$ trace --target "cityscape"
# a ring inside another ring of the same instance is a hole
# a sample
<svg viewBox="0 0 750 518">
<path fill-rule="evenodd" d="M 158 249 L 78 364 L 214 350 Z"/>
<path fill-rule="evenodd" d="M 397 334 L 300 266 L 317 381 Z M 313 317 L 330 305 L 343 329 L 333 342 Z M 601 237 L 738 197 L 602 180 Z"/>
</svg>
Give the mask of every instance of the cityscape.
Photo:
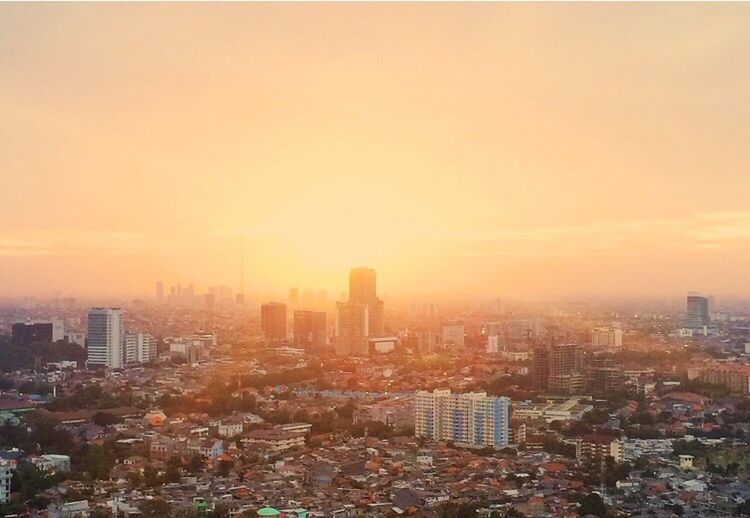
<svg viewBox="0 0 750 518">
<path fill-rule="evenodd" d="M 747 140 L 750 117 L 750 3 L 556 2 L 0 2 L 0 518 L 489 518 L 750 517 L 750 224 Z"/>
</svg>

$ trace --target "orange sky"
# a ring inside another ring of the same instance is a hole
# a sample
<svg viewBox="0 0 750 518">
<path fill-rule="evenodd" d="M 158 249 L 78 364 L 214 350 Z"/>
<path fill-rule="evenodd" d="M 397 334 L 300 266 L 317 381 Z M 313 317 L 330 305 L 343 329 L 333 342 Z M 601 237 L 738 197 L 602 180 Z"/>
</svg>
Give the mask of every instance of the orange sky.
<svg viewBox="0 0 750 518">
<path fill-rule="evenodd" d="M 591 294 L 679 294 L 689 290 L 746 294 L 750 289 L 750 220 L 747 145 L 750 122 L 750 5 L 744 4 L 258 4 L 5 4 L 0 12 L 0 296 L 66 294 L 83 295 L 152 293 L 153 282 L 239 285 L 239 242 L 245 235 L 248 290 L 284 290 L 290 286 L 343 290 L 350 266 L 369 265 L 378 269 L 380 290 L 386 294 L 440 293 L 521 297 Z"/>
</svg>

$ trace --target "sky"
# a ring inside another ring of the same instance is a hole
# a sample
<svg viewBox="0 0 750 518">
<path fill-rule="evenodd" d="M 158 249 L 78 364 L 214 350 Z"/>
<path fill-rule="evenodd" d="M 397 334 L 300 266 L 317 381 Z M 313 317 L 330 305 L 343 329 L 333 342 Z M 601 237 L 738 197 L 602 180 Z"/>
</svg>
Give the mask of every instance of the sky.
<svg viewBox="0 0 750 518">
<path fill-rule="evenodd" d="M 154 283 L 239 286 L 240 247 L 244 239 L 246 291 L 284 291 L 289 287 L 344 290 L 349 268 L 364 265 L 376 268 L 380 293 L 532 298 L 562 296 L 750 293 L 750 175 L 746 153 L 750 124 L 750 4 L 383 3 L 185 4 L 3 3 L 0 12 L 0 296 L 101 295 L 152 294 Z"/>
</svg>

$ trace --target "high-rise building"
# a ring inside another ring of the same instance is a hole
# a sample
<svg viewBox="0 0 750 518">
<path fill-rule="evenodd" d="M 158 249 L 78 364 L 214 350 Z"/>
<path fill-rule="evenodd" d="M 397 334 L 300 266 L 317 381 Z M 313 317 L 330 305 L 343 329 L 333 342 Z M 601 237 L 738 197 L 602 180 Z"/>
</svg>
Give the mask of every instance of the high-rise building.
<svg viewBox="0 0 750 518">
<path fill-rule="evenodd" d="M 369 336 L 378 336 L 383 334 L 383 302 L 377 298 L 376 289 L 376 274 L 374 269 L 363 267 L 351 269 L 349 281 L 349 302 L 365 306 L 368 313 L 369 329 Z"/>
<path fill-rule="evenodd" d="M 288 301 L 291 306 L 294 307 L 299 303 L 299 289 L 297 288 L 290 288 L 288 292 Z"/>
<path fill-rule="evenodd" d="M 351 269 L 349 280 L 349 302 L 367 305 L 376 298 L 376 274 L 374 269 L 363 267 Z"/>
<path fill-rule="evenodd" d="M 686 326 L 689 328 L 702 328 L 710 323 L 709 312 L 709 301 L 707 297 L 696 295 L 687 295 L 687 311 Z"/>
<path fill-rule="evenodd" d="M 152 335 L 143 333 L 130 333 L 125 336 L 125 344 L 124 348 L 125 360 L 126 365 L 141 363 L 147 363 L 156 359 L 157 355 L 157 341 Z"/>
<path fill-rule="evenodd" d="M 27 347 L 34 343 L 50 343 L 65 339 L 64 321 L 60 319 L 38 320 L 30 320 L 14 322 L 11 327 L 12 343 L 17 346 Z"/>
<path fill-rule="evenodd" d="M 449 321 L 442 325 L 442 341 L 444 348 L 449 349 L 455 347 L 464 347 L 465 343 L 465 326 L 463 321 Z"/>
<path fill-rule="evenodd" d="M 489 396 L 484 392 L 475 392 L 463 394 L 452 394 L 449 389 L 441 390 L 437 389 L 432 392 L 417 391 L 415 395 L 415 436 L 429 438 L 440 441 L 449 441 L 462 446 L 502 448 L 509 443 L 509 398 Z"/>
<path fill-rule="evenodd" d="M 287 318 L 287 308 L 285 304 L 276 302 L 272 302 L 261 305 L 261 326 L 266 340 L 273 342 L 278 342 L 286 340 L 287 334 L 286 326 Z"/>
<path fill-rule="evenodd" d="M 369 351 L 368 348 L 368 322 L 369 314 L 366 307 L 360 304 L 348 302 L 340 302 L 337 304 L 338 312 L 338 316 L 336 324 L 335 351 L 336 355 L 345 356 L 367 356 Z"/>
<path fill-rule="evenodd" d="M 101 365 L 115 369 L 122 368 L 124 359 L 123 348 L 124 341 L 123 326 L 123 316 L 121 308 L 91 308 L 88 313 L 87 352 L 87 364 L 92 365 Z"/>
<path fill-rule="evenodd" d="M 384 332 L 383 317 L 383 301 L 376 297 L 376 275 L 373 269 L 361 267 L 350 270 L 350 290 L 348 302 L 339 302 L 335 341 L 335 351 L 337 355 L 368 355 L 368 338 L 382 336 Z"/>
<path fill-rule="evenodd" d="M 326 343 L 326 312 L 303 310 L 295 310 L 293 326 L 294 330 L 294 346 L 306 349 L 315 348 L 323 348 Z"/>
<path fill-rule="evenodd" d="M 505 336 L 507 340 L 514 341 L 523 341 L 534 340 L 542 338 L 547 334 L 547 325 L 546 320 L 540 317 L 529 317 L 525 318 L 507 320 L 504 325 Z"/>
<path fill-rule="evenodd" d="M 553 391 L 558 393 L 569 394 L 580 392 L 583 388 L 584 381 L 583 362 L 583 348 L 577 344 L 555 344 L 550 347 L 549 354 L 549 373 L 548 388 Z"/>
<path fill-rule="evenodd" d="M 612 326 L 608 327 L 600 327 L 592 329 L 591 334 L 591 343 L 594 348 L 618 348 L 622 346 L 622 335 L 623 337 L 622 329 L 618 326 Z"/>
<path fill-rule="evenodd" d="M 156 284 L 156 297 L 157 301 L 161 302 L 163 300 L 164 296 L 164 285 L 162 281 L 158 281 Z"/>
<path fill-rule="evenodd" d="M 539 346 L 533 349 L 531 377 L 532 385 L 536 390 L 544 390 L 548 389 L 550 370 L 550 351 L 548 346 Z"/>
</svg>

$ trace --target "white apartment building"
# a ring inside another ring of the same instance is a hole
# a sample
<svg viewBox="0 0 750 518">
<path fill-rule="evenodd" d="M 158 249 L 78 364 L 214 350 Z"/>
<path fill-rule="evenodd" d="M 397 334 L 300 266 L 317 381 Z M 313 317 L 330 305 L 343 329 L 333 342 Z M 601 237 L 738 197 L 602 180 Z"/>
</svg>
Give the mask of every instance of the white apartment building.
<svg viewBox="0 0 750 518">
<path fill-rule="evenodd" d="M 87 365 L 102 365 L 114 369 L 122 368 L 124 356 L 123 351 L 124 340 L 123 325 L 123 314 L 121 308 L 91 308 L 88 315 L 87 350 Z"/>
<path fill-rule="evenodd" d="M 622 338 L 623 334 L 621 328 L 618 326 L 611 326 L 607 327 L 600 327 L 592 329 L 591 334 L 592 346 L 595 348 L 617 348 L 622 347 Z"/>
<path fill-rule="evenodd" d="M 157 353 L 157 341 L 152 335 L 143 333 L 130 333 L 125 336 L 125 364 L 147 363 L 156 359 Z"/>
<path fill-rule="evenodd" d="M 426 437 L 442 441 L 451 441 L 458 445 L 465 446 L 501 448 L 509 443 L 508 422 L 509 398 L 489 396 L 484 392 L 475 392 L 463 394 L 452 394 L 449 389 L 441 390 L 437 389 L 432 392 L 418 391 L 415 396 L 415 436 Z"/>
</svg>

